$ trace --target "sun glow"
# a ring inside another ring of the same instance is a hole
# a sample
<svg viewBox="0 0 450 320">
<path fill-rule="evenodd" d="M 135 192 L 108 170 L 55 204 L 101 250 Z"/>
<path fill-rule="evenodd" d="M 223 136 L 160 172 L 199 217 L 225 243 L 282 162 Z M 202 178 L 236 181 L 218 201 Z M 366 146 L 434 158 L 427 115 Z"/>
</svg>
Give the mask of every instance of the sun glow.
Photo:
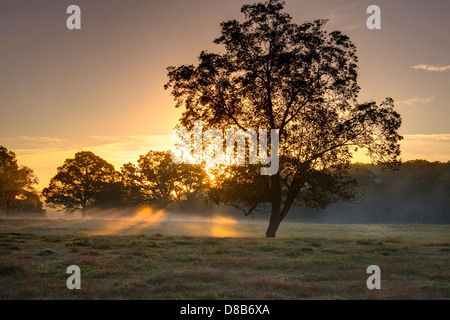
<svg viewBox="0 0 450 320">
<path fill-rule="evenodd" d="M 220 216 L 216 216 L 212 218 L 213 227 L 212 225 L 211 230 L 211 235 L 214 237 L 236 237 L 238 234 L 234 227 L 237 223 L 238 222 L 234 219 L 230 217 Z"/>
<path fill-rule="evenodd" d="M 120 219 L 120 218 L 112 220 L 105 220 L 103 225 L 101 229 L 92 232 L 93 235 L 110 235 L 122 233 L 140 234 L 145 228 L 152 226 L 156 226 L 160 224 L 162 220 L 166 217 L 166 212 L 161 210 L 154 210 L 148 206 L 144 206 L 139 208 L 134 216 L 130 218 Z"/>
</svg>

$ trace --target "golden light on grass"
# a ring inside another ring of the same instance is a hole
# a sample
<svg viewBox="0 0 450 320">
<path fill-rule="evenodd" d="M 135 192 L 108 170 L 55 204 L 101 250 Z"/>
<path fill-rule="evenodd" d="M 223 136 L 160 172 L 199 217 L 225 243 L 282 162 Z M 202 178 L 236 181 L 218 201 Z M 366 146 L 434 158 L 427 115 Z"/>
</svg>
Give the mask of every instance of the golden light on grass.
<svg viewBox="0 0 450 320">
<path fill-rule="evenodd" d="M 213 217 L 212 222 L 213 224 L 211 228 L 211 235 L 214 237 L 236 237 L 238 234 L 234 227 L 237 223 L 237 221 L 231 217 L 219 216 L 220 215 Z"/>
<path fill-rule="evenodd" d="M 237 220 L 233 218 L 224 216 L 217 215 L 212 218 L 213 223 L 219 224 L 222 225 L 226 225 L 233 224 L 231 225 L 237 224 Z"/>
<path fill-rule="evenodd" d="M 219 215 L 215 215 L 211 218 L 193 217 L 191 221 L 191 219 L 184 220 L 187 222 L 184 226 L 186 233 L 198 236 L 217 237 L 236 237 L 243 236 L 236 230 L 236 226 L 238 222 L 235 218 Z"/>
<path fill-rule="evenodd" d="M 124 219 L 106 220 L 103 227 L 99 230 L 92 231 L 92 234 L 99 235 L 109 235 L 118 234 L 122 232 L 126 231 L 126 233 L 137 234 L 141 233 L 143 229 L 151 226 L 155 226 L 159 225 L 161 221 L 165 218 L 166 214 L 164 210 L 154 210 L 147 206 L 143 206 L 138 209 L 134 217 Z"/>
<path fill-rule="evenodd" d="M 151 207 L 145 206 L 140 208 L 139 208 L 135 217 L 135 220 L 144 222 L 147 224 L 159 224 L 164 217 L 165 217 L 165 212 L 161 210 L 154 211 Z"/>
</svg>

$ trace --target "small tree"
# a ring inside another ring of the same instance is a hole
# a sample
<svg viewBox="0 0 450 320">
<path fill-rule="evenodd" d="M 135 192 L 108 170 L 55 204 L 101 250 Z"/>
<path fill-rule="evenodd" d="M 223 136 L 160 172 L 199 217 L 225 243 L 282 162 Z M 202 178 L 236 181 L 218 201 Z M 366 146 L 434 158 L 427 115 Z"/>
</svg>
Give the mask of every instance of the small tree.
<svg viewBox="0 0 450 320">
<path fill-rule="evenodd" d="M 51 180 L 48 188 L 45 188 L 42 192 L 46 199 L 47 204 L 54 207 L 61 206 L 67 212 L 81 211 L 84 218 L 88 212 L 88 209 L 94 206 L 97 200 L 101 198 L 105 193 L 110 192 L 111 186 L 115 182 L 116 174 L 114 167 L 103 159 L 91 152 L 86 151 L 82 151 L 75 154 L 74 159 L 67 159 L 62 166 L 57 168 L 57 173 Z"/>
<path fill-rule="evenodd" d="M 198 66 L 188 65 L 167 68 L 169 80 L 165 88 L 171 88 L 177 107 L 185 107 L 179 125 L 191 130 L 196 120 L 201 120 L 206 129 L 279 129 L 279 153 L 280 161 L 278 173 L 267 177 L 257 177 L 254 169 L 247 172 L 240 171 L 224 175 L 223 192 L 216 191 L 213 198 L 219 202 L 232 202 L 251 211 L 266 204 L 270 205 L 271 215 L 266 237 L 274 237 L 281 222 L 294 204 L 321 208 L 335 201 L 352 199 L 355 182 L 347 176 L 348 166 L 356 149 L 364 149 L 374 162 L 393 169 L 398 165 L 401 117 L 394 109 L 393 100 L 389 98 L 379 105 L 374 102 L 358 103 L 357 66 L 356 47 L 347 36 L 338 31 L 328 32 L 324 29 L 325 19 L 296 25 L 289 14 L 283 12 L 284 2 L 277 0 L 242 6 L 245 22 L 234 20 L 221 23 L 221 35 L 213 42 L 224 46 L 225 52 L 221 54 L 201 52 Z"/>
<path fill-rule="evenodd" d="M 32 214 L 41 215 L 45 212 L 42 208 L 42 203 L 36 190 L 35 190 L 33 185 L 37 183 L 37 179 L 34 175 L 33 170 L 27 167 L 18 165 L 15 153 L 6 149 L 6 148 L 0 145 L 0 207 L 6 212 L 6 217 L 10 216 L 13 212 L 20 214 L 25 211 Z"/>
</svg>

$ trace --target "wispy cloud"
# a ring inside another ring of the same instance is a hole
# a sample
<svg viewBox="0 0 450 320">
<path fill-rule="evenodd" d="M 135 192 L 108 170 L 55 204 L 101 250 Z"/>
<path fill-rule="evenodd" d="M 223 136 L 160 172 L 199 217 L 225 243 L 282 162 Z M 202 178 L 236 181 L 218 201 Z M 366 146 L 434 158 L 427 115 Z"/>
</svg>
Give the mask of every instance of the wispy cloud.
<svg viewBox="0 0 450 320">
<path fill-rule="evenodd" d="M 365 16 L 360 14 L 360 12 L 366 12 L 363 9 L 363 4 L 359 2 L 353 2 L 353 3 L 335 8 L 331 11 L 327 18 L 330 22 L 330 26 L 338 28 L 344 31 L 350 31 L 359 29 L 361 26 L 365 26 L 364 20 Z"/>
<path fill-rule="evenodd" d="M 129 136 L 92 136 L 92 138 L 97 140 L 111 142 L 120 142 L 127 141 L 128 137 Z"/>
<path fill-rule="evenodd" d="M 26 136 L 21 136 L 20 138 L 27 141 L 39 142 L 50 143 L 61 143 L 65 141 L 65 140 L 59 138 L 42 136 L 32 136 L 34 137 Z"/>
<path fill-rule="evenodd" d="M 37 149 L 45 150 L 49 152 L 67 149 L 68 140 L 57 138 L 58 137 L 39 136 L 19 136 L 17 137 L 13 137 L 8 139 L 10 144 L 15 145 L 14 150 L 17 154 L 18 152 L 27 153 L 33 153 Z"/>
<path fill-rule="evenodd" d="M 426 135 L 422 134 L 411 134 L 407 135 L 404 135 L 405 140 L 408 141 L 412 141 L 431 142 L 435 142 L 450 143 L 450 134 L 430 134 Z M 450 148 L 449 150 L 447 146 L 447 150 L 450 151 Z"/>
<path fill-rule="evenodd" d="M 83 150 L 92 151 L 110 162 L 117 168 L 118 168 L 125 163 L 130 162 L 136 162 L 139 158 L 140 155 L 146 154 L 149 150 L 160 151 L 165 151 L 169 150 L 173 147 L 173 143 L 171 139 L 171 135 L 143 135 L 139 136 L 134 136 L 118 137 L 114 141 L 111 136 L 104 139 L 107 143 L 96 146 L 84 147 Z"/>
<path fill-rule="evenodd" d="M 436 66 L 424 64 L 420 64 L 418 65 L 412 66 L 411 68 L 418 70 L 424 70 L 428 71 L 441 72 L 445 71 L 450 70 L 450 65 L 444 66 Z"/>
<path fill-rule="evenodd" d="M 433 96 L 424 98 L 415 97 L 410 99 L 399 101 L 397 103 L 398 105 L 402 105 L 409 106 L 420 104 L 427 104 L 432 102 L 435 101 L 436 96 Z"/>
</svg>

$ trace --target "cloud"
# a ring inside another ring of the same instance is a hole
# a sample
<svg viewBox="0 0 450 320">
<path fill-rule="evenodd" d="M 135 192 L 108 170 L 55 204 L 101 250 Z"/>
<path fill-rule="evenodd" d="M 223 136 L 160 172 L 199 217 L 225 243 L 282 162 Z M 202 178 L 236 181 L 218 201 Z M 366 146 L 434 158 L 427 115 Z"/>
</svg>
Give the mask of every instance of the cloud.
<svg viewBox="0 0 450 320">
<path fill-rule="evenodd" d="M 365 16 L 360 13 L 365 11 L 363 3 L 357 2 L 353 2 L 353 3 L 335 8 L 331 11 L 327 18 L 330 22 L 330 26 L 339 28 L 340 30 L 347 31 L 351 31 L 356 30 L 361 28 L 361 26 L 365 26 Z"/>
<path fill-rule="evenodd" d="M 66 140 L 58 138 L 53 137 L 41 136 L 32 136 L 34 137 L 26 136 L 20 136 L 19 139 L 21 139 L 25 145 L 33 147 L 43 146 L 50 147 L 55 147 L 63 145 L 66 141 Z"/>
<path fill-rule="evenodd" d="M 415 97 L 410 99 L 399 101 L 396 103 L 399 105 L 404 105 L 409 106 L 419 104 L 427 104 L 432 102 L 435 101 L 436 96 L 430 96 L 432 97 L 421 98 Z"/>
<path fill-rule="evenodd" d="M 133 136 L 119 137 L 115 140 L 116 142 L 109 137 L 104 141 L 112 141 L 109 143 L 93 146 L 83 148 L 82 150 L 91 151 L 103 158 L 114 165 L 118 170 L 124 163 L 131 162 L 136 162 L 139 158 L 140 155 L 146 154 L 149 150 L 160 151 L 167 151 L 172 149 L 173 143 L 171 139 L 171 135 L 143 135 L 139 136 Z"/>
<path fill-rule="evenodd" d="M 412 66 L 411 68 L 418 70 L 424 70 L 428 71 L 441 72 L 445 71 L 450 70 L 450 65 L 444 66 L 436 66 L 423 64 L 419 64 L 419 65 Z"/>
<path fill-rule="evenodd" d="M 450 143 L 450 134 L 430 134 L 426 135 L 422 134 L 415 134 L 411 135 L 404 135 L 405 141 L 418 141 L 432 143 Z M 450 149 L 447 150 L 450 151 Z"/>
<path fill-rule="evenodd" d="M 20 138 L 24 140 L 30 141 L 45 142 L 58 142 L 56 143 L 64 142 L 65 140 L 58 138 L 53 137 L 37 136 L 30 137 L 28 136 L 21 136 Z"/>
<path fill-rule="evenodd" d="M 44 136 L 16 136 L 18 137 L 1 138 L 2 141 L 6 142 L 6 146 L 17 154 L 28 154 L 36 153 L 36 151 L 47 152 L 52 152 L 64 150 L 68 150 L 69 141 L 60 138 Z"/>
</svg>

